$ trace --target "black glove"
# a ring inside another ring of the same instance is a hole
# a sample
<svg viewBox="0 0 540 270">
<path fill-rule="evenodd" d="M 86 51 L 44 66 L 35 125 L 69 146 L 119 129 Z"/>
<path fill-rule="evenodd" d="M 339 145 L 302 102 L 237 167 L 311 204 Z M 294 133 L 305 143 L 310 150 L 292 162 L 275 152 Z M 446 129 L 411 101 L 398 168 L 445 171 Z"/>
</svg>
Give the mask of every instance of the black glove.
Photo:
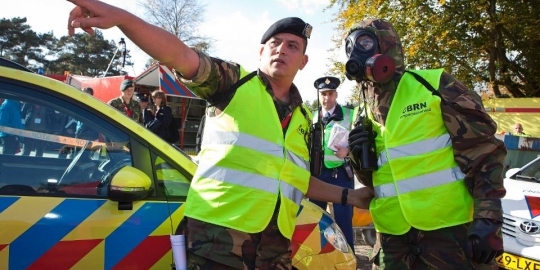
<svg viewBox="0 0 540 270">
<path fill-rule="evenodd" d="M 349 134 L 348 143 L 349 141 L 349 156 L 351 160 L 351 164 L 355 170 L 377 170 L 377 164 L 376 155 L 374 151 L 373 139 L 374 139 L 376 135 L 374 131 L 370 136 L 369 131 L 361 125 L 354 128 Z"/>
<path fill-rule="evenodd" d="M 466 252 L 468 257 L 474 262 L 481 264 L 485 264 L 490 263 L 493 259 L 502 254 L 503 250 L 503 243 L 501 230 L 502 222 L 486 218 L 481 218 L 477 219 L 474 219 L 468 230 L 467 237 L 467 248 Z"/>
<path fill-rule="evenodd" d="M 361 156 L 361 149 L 362 145 L 368 142 L 369 134 L 363 127 L 359 126 L 350 131 L 348 140 L 349 146 L 349 155 L 352 162 L 352 166 L 356 169 L 360 169 L 360 162 L 359 160 Z"/>
</svg>

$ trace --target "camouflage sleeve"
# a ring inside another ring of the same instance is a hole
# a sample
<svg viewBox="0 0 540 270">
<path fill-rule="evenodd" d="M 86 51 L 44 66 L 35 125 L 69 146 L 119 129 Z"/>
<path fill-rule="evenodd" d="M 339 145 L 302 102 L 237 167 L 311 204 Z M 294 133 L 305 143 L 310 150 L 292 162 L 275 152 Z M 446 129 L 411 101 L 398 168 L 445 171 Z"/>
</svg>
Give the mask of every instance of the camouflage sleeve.
<svg viewBox="0 0 540 270">
<path fill-rule="evenodd" d="M 234 83 L 239 80 L 240 70 L 240 66 L 235 63 L 225 61 L 218 58 L 213 58 L 195 49 L 198 53 L 200 60 L 199 68 L 195 77 L 190 80 L 183 78 L 179 72 L 174 71 L 176 78 L 180 80 L 183 83 L 199 97 L 203 99 L 210 100 L 216 95 L 227 90 Z"/>
<path fill-rule="evenodd" d="M 111 100 L 107 103 L 111 106 L 118 110 L 120 110 L 120 107 L 122 103 L 118 98 L 116 98 Z"/>
<path fill-rule="evenodd" d="M 461 169 L 466 175 L 465 182 L 474 201 L 474 213 L 473 218 L 489 218 L 502 221 L 502 209 L 500 199 L 505 196 L 506 191 L 503 185 L 503 162 L 506 155 L 506 149 L 502 141 L 498 140 L 495 136 L 497 125 L 485 111 L 480 96 L 473 91 L 469 90 L 460 82 L 447 73 L 442 74 L 439 91 L 447 103 L 442 105 L 443 118 L 452 140 L 455 159 Z"/>
<path fill-rule="evenodd" d="M 136 122 L 141 123 L 142 116 L 141 118 L 141 116 L 142 110 L 140 106 L 140 103 L 134 100 L 132 100 L 133 103 L 132 116 L 131 118 L 136 121 Z"/>
</svg>

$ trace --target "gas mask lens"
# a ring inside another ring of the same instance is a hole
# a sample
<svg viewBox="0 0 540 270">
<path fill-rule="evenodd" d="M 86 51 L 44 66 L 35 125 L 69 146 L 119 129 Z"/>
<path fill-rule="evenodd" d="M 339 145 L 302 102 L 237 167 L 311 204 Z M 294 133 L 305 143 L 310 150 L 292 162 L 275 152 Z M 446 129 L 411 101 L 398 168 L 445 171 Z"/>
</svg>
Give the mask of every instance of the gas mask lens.
<svg viewBox="0 0 540 270">
<path fill-rule="evenodd" d="M 359 35 L 356 40 L 356 44 L 358 45 L 359 49 L 363 49 L 365 51 L 370 51 L 374 46 L 374 41 L 372 37 L 367 35 Z"/>
</svg>

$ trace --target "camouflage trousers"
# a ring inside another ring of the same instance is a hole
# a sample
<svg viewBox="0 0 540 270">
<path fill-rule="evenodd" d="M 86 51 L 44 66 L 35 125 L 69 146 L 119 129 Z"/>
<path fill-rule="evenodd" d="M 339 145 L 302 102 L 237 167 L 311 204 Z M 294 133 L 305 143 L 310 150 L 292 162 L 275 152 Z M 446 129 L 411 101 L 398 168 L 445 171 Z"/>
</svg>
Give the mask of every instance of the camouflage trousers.
<svg viewBox="0 0 540 270">
<path fill-rule="evenodd" d="M 277 215 L 274 215 L 266 228 L 261 233 L 247 233 L 232 229 L 189 218 L 185 219 L 180 226 L 186 236 L 188 269 L 199 269 L 203 270 L 208 269 L 224 270 L 235 269 L 259 269 L 264 270 L 269 269 L 291 269 L 292 267 L 290 240 L 284 237 L 279 230 L 277 224 Z"/>
<path fill-rule="evenodd" d="M 460 225 L 431 231 L 423 231 L 413 228 L 408 232 L 403 235 L 391 235 L 382 233 L 377 235 L 377 241 L 372 254 L 372 258 L 377 266 L 372 269 L 383 269 L 398 270 L 411 269 L 418 270 L 447 269 L 451 270 L 456 269 L 464 270 L 469 269 L 476 269 L 483 270 L 492 269 L 496 270 L 498 267 L 494 259 L 491 264 L 477 264 L 469 260 L 465 253 L 466 241 L 466 237 L 469 224 Z"/>
</svg>

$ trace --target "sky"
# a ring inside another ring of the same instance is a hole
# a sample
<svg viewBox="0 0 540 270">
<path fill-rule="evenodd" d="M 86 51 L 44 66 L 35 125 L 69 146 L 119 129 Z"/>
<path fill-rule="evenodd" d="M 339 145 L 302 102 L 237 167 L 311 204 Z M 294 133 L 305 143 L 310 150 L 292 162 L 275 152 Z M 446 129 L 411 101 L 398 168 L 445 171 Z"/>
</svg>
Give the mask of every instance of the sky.
<svg viewBox="0 0 540 270">
<path fill-rule="evenodd" d="M 309 59 L 308 63 L 304 69 L 298 72 L 294 82 L 298 87 L 304 100 L 313 101 L 317 99 L 317 92 L 313 85 L 314 81 L 318 78 L 327 75 L 332 54 L 329 50 L 335 46 L 331 39 L 335 32 L 335 24 L 330 21 L 335 15 L 336 9 L 327 9 L 328 0 L 271 0 L 267 1 L 235 0 L 222 1 L 208 0 L 199 0 L 200 4 L 205 6 L 204 18 L 199 28 L 200 33 L 215 40 L 209 55 L 239 63 L 249 70 L 255 70 L 258 66 L 260 42 L 261 37 L 271 24 L 282 18 L 292 16 L 301 18 L 313 26 L 312 34 L 308 44 L 307 53 Z M 66 0 L 24 0 L 21 4 L 3 5 L 0 11 L 0 18 L 26 17 L 28 23 L 34 32 L 43 33 L 52 31 L 57 38 L 67 35 L 67 22 L 69 14 L 74 5 Z M 106 40 L 113 40 L 116 44 L 123 37 L 126 41 L 126 46 L 132 56 L 134 66 L 124 68 L 129 75 L 136 76 L 142 73 L 145 69 L 144 65 L 149 57 L 126 37 L 122 33 L 117 27 L 102 31 Z M 123 8 L 140 17 L 144 17 L 144 11 L 140 4 L 141 0 L 102 0 L 105 2 Z M 338 89 L 338 102 L 344 104 L 349 97 L 354 84 L 347 80 Z M 338 53 L 337 58 L 343 61 L 345 53 Z M 51 6 L 44 6 L 47 2 Z"/>
</svg>

